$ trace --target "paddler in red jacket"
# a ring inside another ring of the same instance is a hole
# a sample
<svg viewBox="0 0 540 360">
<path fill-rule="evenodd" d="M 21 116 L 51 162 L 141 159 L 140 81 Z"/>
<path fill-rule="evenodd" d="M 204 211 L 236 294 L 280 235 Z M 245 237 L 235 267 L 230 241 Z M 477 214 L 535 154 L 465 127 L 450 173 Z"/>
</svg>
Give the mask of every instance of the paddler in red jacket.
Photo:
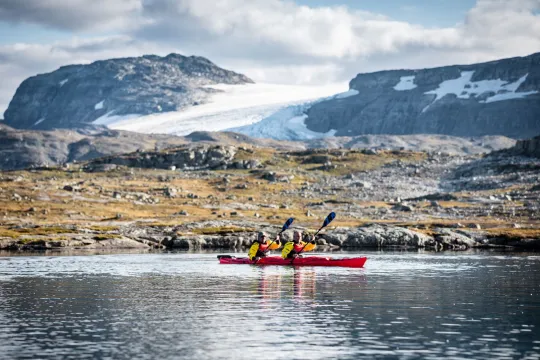
<svg viewBox="0 0 540 360">
<path fill-rule="evenodd" d="M 305 241 L 301 241 L 302 235 L 301 231 L 293 231 L 293 242 L 287 242 L 284 246 L 282 253 L 282 259 L 293 259 L 299 256 L 300 251 L 301 252 L 314 250 L 316 246 L 315 243 L 315 236 L 310 236 L 306 234 L 304 237 Z"/>
<path fill-rule="evenodd" d="M 272 243 L 269 238 L 267 233 L 263 232 L 259 232 L 256 239 L 251 246 L 249 251 L 248 256 L 251 261 L 257 261 L 261 258 L 266 256 L 266 252 L 269 250 L 273 250 L 279 248 L 280 244 L 280 237 L 278 234 L 275 239 Z"/>
</svg>

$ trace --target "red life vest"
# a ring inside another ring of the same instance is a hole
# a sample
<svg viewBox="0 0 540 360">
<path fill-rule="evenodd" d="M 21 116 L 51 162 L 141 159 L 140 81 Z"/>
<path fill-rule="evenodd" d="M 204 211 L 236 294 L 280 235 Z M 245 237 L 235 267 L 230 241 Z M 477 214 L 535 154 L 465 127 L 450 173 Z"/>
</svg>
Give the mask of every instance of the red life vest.
<svg viewBox="0 0 540 360">
<path fill-rule="evenodd" d="M 301 242 L 302 243 L 296 244 L 295 244 L 293 248 L 295 252 L 299 252 L 303 249 L 305 244 Z"/>
<path fill-rule="evenodd" d="M 270 244 L 267 242 L 263 243 L 265 244 L 259 244 L 259 251 L 263 252 L 267 250 Z"/>
</svg>

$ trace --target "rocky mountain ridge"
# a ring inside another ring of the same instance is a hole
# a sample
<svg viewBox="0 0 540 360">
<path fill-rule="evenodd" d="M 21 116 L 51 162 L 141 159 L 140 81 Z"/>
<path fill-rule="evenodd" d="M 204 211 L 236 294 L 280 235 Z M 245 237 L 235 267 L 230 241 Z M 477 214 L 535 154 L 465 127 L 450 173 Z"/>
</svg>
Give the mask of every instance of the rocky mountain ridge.
<svg viewBox="0 0 540 360">
<path fill-rule="evenodd" d="M 188 57 L 177 54 L 170 54 L 164 57 L 153 55 L 97 61 L 87 65 L 74 65 L 64 66 L 53 72 L 34 76 L 23 81 L 17 90 L 4 115 L 5 123 L 14 128 L 31 129 L 77 128 L 101 118 L 105 122 L 107 117 L 131 114 L 148 114 L 179 110 L 189 106 L 195 106 L 206 102 L 211 94 L 220 91 L 207 86 L 215 84 L 239 84 L 254 83 L 249 77 L 218 67 L 206 58 L 195 56 Z"/>
<path fill-rule="evenodd" d="M 309 108 L 305 123 L 310 130 L 323 133 L 334 130 L 336 136 L 352 136 L 366 134 L 444 134 L 458 136 L 502 135 L 518 138 L 527 138 L 540 132 L 540 52 L 529 56 L 513 58 L 472 65 L 460 65 L 418 70 L 393 70 L 362 74 L 358 74 L 350 83 L 351 96 L 331 99 L 317 103 Z"/>
<path fill-rule="evenodd" d="M 133 153 L 137 151 L 152 151 L 190 144 L 230 145 L 239 146 L 249 145 L 287 150 L 303 150 L 312 148 L 389 149 L 401 149 L 462 154 L 474 154 L 509 148 L 515 144 L 515 140 L 504 137 L 459 138 L 449 136 L 427 135 L 394 136 L 374 135 L 355 137 L 337 137 L 294 142 L 253 138 L 241 134 L 226 132 L 195 132 L 183 137 L 164 135 L 143 134 L 100 127 L 70 130 L 64 129 L 49 131 L 13 129 L 5 125 L 0 125 L 0 170 L 9 170 L 60 165 L 65 163 L 86 161 L 107 156 Z"/>
</svg>

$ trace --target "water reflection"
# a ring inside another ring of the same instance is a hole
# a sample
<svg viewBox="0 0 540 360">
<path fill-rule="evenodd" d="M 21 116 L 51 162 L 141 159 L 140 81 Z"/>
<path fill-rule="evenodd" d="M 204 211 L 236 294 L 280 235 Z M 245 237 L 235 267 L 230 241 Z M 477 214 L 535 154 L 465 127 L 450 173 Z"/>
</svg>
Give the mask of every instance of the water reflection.
<svg viewBox="0 0 540 360">
<path fill-rule="evenodd" d="M 317 279 L 315 270 L 307 268 L 287 268 L 285 273 L 277 273 L 271 270 L 267 266 L 260 268 L 260 276 L 258 280 L 257 293 L 263 299 L 271 299 L 275 300 L 285 298 L 291 298 L 296 300 L 309 299 L 314 300 L 316 296 L 316 283 Z"/>
</svg>

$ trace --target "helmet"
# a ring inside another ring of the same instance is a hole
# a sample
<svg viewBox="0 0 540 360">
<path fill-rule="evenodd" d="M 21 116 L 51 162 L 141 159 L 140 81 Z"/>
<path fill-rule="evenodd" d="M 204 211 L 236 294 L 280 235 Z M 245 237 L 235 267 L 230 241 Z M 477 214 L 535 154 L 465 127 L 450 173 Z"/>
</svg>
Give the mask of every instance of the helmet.
<svg viewBox="0 0 540 360">
<path fill-rule="evenodd" d="M 265 238 L 268 238 L 268 234 L 265 232 L 260 231 L 259 233 L 258 231 L 257 240 L 260 242 L 265 240 Z"/>
</svg>

